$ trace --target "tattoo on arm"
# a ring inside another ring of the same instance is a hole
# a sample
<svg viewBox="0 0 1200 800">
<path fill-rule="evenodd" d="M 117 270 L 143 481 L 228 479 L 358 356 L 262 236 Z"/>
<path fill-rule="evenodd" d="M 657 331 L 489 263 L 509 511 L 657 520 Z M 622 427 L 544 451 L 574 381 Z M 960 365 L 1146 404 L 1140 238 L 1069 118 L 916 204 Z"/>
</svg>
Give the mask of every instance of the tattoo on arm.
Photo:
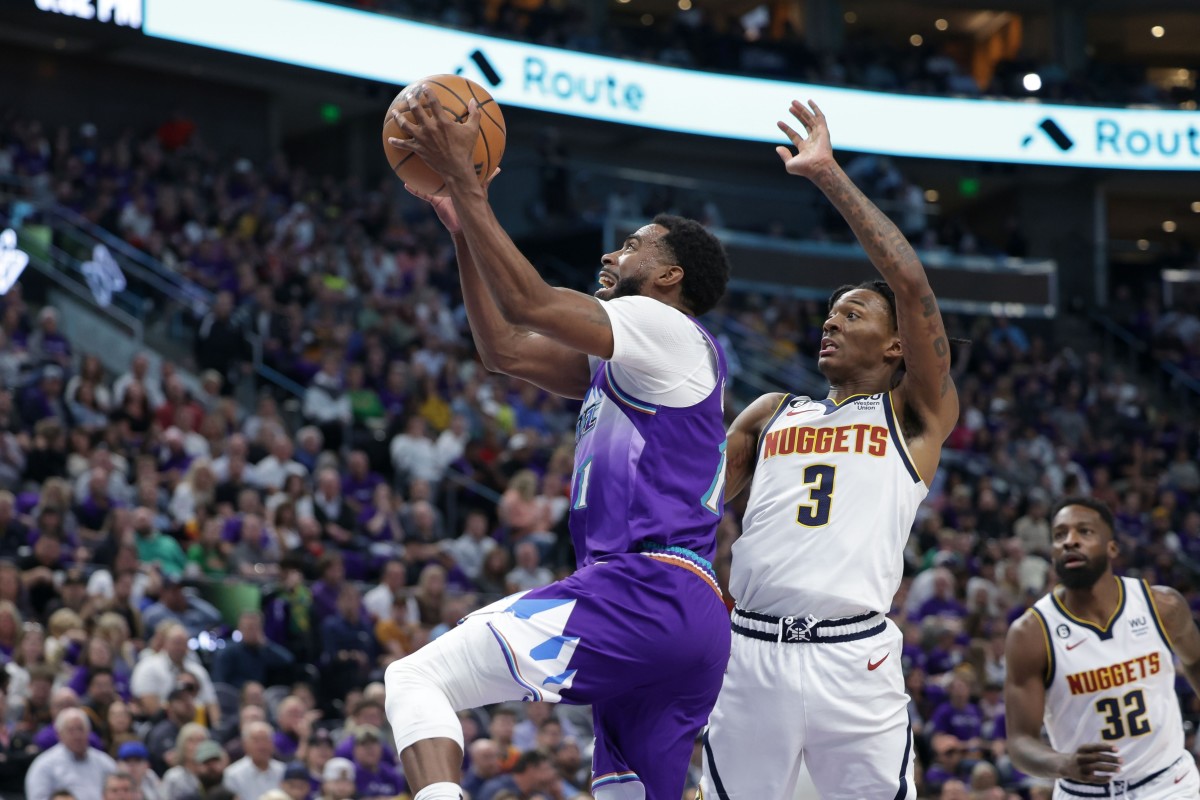
<svg viewBox="0 0 1200 800">
<path fill-rule="evenodd" d="M 920 299 L 923 309 L 923 317 L 927 318 L 933 316 L 938 313 L 938 308 L 934 294 L 930 293 L 925 295 Z"/>
<path fill-rule="evenodd" d="M 940 358 L 944 358 L 948 353 L 948 344 L 945 336 L 941 336 L 935 340 L 933 344 L 933 348 L 936 355 Z"/>
<path fill-rule="evenodd" d="M 815 177 L 814 181 L 843 216 L 857 235 L 868 256 L 885 278 L 890 281 L 896 275 L 922 269 L 917 255 L 902 231 L 849 180 L 840 172 L 840 168 L 833 166 L 827 171 Z"/>
</svg>

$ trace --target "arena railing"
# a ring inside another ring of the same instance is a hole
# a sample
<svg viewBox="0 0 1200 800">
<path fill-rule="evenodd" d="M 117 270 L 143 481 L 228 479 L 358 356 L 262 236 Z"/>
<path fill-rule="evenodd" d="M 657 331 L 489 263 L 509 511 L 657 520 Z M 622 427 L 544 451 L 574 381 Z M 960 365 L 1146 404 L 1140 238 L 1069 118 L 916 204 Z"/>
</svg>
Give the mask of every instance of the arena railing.
<svg viewBox="0 0 1200 800">
<path fill-rule="evenodd" d="M 1200 381 L 1190 375 L 1177 365 L 1154 356 L 1147 342 L 1109 316 L 1099 311 L 1091 311 L 1088 316 L 1091 322 L 1102 331 L 1106 361 L 1111 361 L 1117 350 L 1122 349 L 1133 373 L 1140 372 L 1139 367 L 1143 364 L 1149 368 L 1149 375 L 1156 390 L 1168 401 L 1174 400 L 1187 410 L 1194 410 L 1200 399 Z"/>
<path fill-rule="evenodd" d="M 0 207 L 18 233 L 51 242 L 49 254 L 67 266 L 67 274 L 82 276 L 86 265 L 97 262 L 102 252 L 119 270 L 126 286 L 109 297 L 111 304 L 103 304 L 95 294 L 72 292 L 92 310 L 99 307 L 127 328 L 129 318 L 137 322 L 137 341 L 178 363 L 188 363 L 194 354 L 195 334 L 199 322 L 211 309 L 214 297 L 212 292 L 169 268 L 160 261 L 70 209 L 43 198 L 37 187 L 28 182 L 8 177 L 0 179 Z M 254 372 L 263 381 L 297 397 L 303 395 L 303 387 L 263 362 L 261 338 L 251 332 L 245 333 L 251 349 Z"/>
</svg>

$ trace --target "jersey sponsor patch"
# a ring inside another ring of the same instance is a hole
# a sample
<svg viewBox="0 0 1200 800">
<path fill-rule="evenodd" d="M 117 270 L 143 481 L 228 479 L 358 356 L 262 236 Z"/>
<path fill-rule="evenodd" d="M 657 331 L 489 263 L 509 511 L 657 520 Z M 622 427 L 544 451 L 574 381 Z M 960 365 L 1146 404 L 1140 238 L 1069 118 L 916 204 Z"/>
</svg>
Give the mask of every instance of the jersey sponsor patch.
<svg viewBox="0 0 1200 800">
<path fill-rule="evenodd" d="M 1131 632 L 1135 637 L 1143 637 L 1150 633 L 1150 624 L 1148 618 L 1144 615 L 1133 617 L 1129 620 L 1130 624 Z"/>
</svg>

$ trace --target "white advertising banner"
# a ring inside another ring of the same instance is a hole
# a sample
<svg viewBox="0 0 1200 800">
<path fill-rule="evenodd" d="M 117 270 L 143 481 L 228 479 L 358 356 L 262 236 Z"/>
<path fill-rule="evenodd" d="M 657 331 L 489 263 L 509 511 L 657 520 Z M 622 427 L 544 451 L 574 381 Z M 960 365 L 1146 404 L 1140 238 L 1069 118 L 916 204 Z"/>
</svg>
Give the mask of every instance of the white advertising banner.
<svg viewBox="0 0 1200 800">
<path fill-rule="evenodd" d="M 143 30 L 146 35 L 403 86 L 426 75 L 457 72 L 482 84 L 504 105 L 698 135 L 783 143 L 775 121 L 786 118 L 791 99 L 814 99 L 829 116 L 834 142 L 841 149 L 898 156 L 1115 169 L 1200 170 L 1200 112 L 1048 105 L 1032 102 L 944 98 L 894 94 L 708 73 L 572 52 L 444 28 L 308 0 L 144 0 Z"/>
</svg>

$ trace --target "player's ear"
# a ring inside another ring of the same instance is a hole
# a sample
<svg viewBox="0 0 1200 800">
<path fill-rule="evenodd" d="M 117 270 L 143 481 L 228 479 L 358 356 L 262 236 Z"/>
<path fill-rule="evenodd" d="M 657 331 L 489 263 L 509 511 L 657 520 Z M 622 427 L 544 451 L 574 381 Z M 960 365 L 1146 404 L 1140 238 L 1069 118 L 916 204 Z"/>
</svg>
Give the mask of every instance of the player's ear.
<svg viewBox="0 0 1200 800">
<path fill-rule="evenodd" d="M 660 269 L 659 273 L 655 279 L 655 283 L 661 287 L 668 288 L 676 285 L 682 282 L 684 276 L 684 272 L 683 268 L 677 265 L 663 265 Z"/>
<path fill-rule="evenodd" d="M 901 341 L 897 333 L 891 336 L 887 342 L 885 350 L 885 358 L 892 359 L 902 360 L 904 355 Z"/>
</svg>

